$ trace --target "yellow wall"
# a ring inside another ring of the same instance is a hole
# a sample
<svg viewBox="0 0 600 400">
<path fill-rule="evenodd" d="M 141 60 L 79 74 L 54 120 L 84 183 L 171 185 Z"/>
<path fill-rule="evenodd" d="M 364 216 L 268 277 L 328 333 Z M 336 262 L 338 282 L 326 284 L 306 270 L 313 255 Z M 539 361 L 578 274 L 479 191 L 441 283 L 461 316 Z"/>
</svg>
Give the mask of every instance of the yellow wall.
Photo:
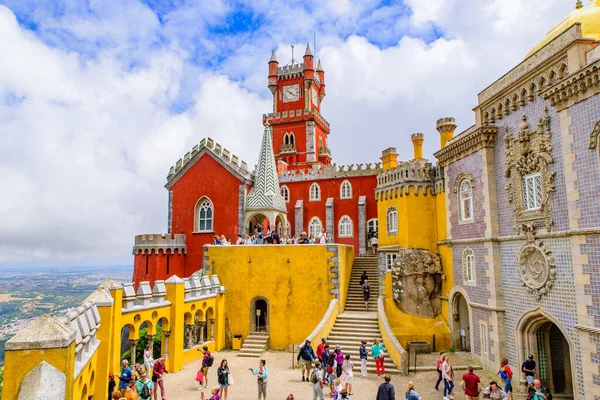
<svg viewBox="0 0 600 400">
<path fill-rule="evenodd" d="M 442 295 L 445 299 L 442 300 L 442 316 L 447 323 L 449 321 L 448 310 L 448 302 L 447 297 L 454 284 L 453 279 L 453 270 L 452 251 L 450 247 L 446 245 L 441 245 L 438 249 L 442 262 L 445 278 L 442 284 Z M 447 239 L 446 201 L 446 196 L 439 193 L 436 197 L 437 238 L 437 240 L 441 242 Z"/>
<path fill-rule="evenodd" d="M 333 287 L 330 269 L 334 262 L 334 253 L 325 250 L 331 245 L 284 245 L 282 246 L 209 246 L 205 253 L 212 273 L 217 274 L 227 290 L 226 305 L 229 326 L 233 335 L 242 335 L 244 339 L 250 333 L 251 300 L 260 295 L 268 300 L 270 307 L 269 323 L 270 329 L 270 348 L 286 348 L 290 345 L 301 343 L 320 322 L 334 296 L 331 292 Z M 344 302 L 353 260 L 353 250 L 351 246 L 335 245 L 338 251 L 338 259 L 341 296 L 340 302 Z"/>
</svg>

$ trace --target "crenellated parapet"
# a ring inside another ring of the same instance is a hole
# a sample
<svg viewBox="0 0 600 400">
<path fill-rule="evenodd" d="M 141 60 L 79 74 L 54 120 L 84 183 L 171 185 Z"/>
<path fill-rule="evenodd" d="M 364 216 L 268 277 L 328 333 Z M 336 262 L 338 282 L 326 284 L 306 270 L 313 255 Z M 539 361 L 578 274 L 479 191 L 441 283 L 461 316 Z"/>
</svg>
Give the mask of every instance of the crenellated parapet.
<svg viewBox="0 0 600 400">
<path fill-rule="evenodd" d="M 348 165 L 340 165 L 334 164 L 319 166 L 312 168 L 285 171 L 279 178 L 280 183 L 296 182 L 303 181 L 327 179 L 377 175 L 382 170 L 380 161 L 379 163 L 352 164 Z"/>
<path fill-rule="evenodd" d="M 330 133 L 330 125 L 328 121 L 321 115 L 321 113 L 314 109 L 310 110 L 296 109 L 298 110 L 292 110 L 280 112 L 271 113 L 267 114 L 263 114 L 263 124 L 275 124 L 281 122 L 292 122 L 301 121 L 310 118 L 315 120 L 324 129 L 326 133 Z"/>
<path fill-rule="evenodd" d="M 165 255 L 169 249 L 172 255 L 177 252 L 181 254 L 185 254 L 187 249 L 186 242 L 186 238 L 185 234 L 144 234 L 140 235 L 136 235 L 133 250 L 133 255 L 142 254 L 158 254 L 162 251 Z"/>
<path fill-rule="evenodd" d="M 60 317 L 59 320 L 67 326 L 74 330 L 76 334 L 75 341 L 75 365 L 73 378 L 77 377 L 88 363 L 99 347 L 99 342 L 97 339 L 97 332 L 100 326 L 100 315 L 96 304 L 91 301 L 87 301 L 75 309 L 68 312 L 65 317 Z"/>
<path fill-rule="evenodd" d="M 222 146 L 211 138 L 203 138 L 199 144 L 192 147 L 191 151 L 186 153 L 183 157 L 178 160 L 175 165 L 171 167 L 167 176 L 167 184 L 164 186 L 169 189 L 178 179 L 202 154 L 209 153 L 220 163 L 243 180 L 250 181 L 251 175 L 246 162 L 240 161 L 239 157 L 233 154 L 227 149 Z"/>
<path fill-rule="evenodd" d="M 412 194 L 417 195 L 421 194 L 425 195 L 430 194 L 434 194 L 434 182 L 436 175 L 436 170 L 432 165 L 424 159 L 414 159 L 409 161 L 401 162 L 394 168 L 380 172 L 377 177 L 377 187 L 375 191 L 377 201 L 385 200 L 389 198 Z"/>
</svg>

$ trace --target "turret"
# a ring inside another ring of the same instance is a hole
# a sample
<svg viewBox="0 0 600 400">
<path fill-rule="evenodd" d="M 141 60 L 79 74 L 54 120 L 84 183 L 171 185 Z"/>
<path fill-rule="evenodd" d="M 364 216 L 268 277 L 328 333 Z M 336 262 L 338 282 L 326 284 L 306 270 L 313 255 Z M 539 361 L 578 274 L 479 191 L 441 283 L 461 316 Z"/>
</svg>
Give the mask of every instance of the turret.
<svg viewBox="0 0 600 400">
<path fill-rule="evenodd" d="M 397 167 L 397 160 L 398 154 L 396 153 L 396 149 L 392 147 L 382 151 L 382 155 L 380 158 L 382 162 L 382 166 L 383 170 L 389 170 Z"/>
<path fill-rule="evenodd" d="M 305 53 L 303 58 L 304 64 L 303 68 L 304 78 L 307 79 L 313 80 L 314 78 L 315 71 L 314 70 L 314 57 L 310 48 L 309 44 L 307 42 L 307 45 Z"/>
<path fill-rule="evenodd" d="M 277 89 L 278 73 L 278 66 L 279 64 L 276 58 L 275 53 L 273 49 L 271 57 L 269 61 L 269 66 L 268 87 L 274 96 Z"/>
<path fill-rule="evenodd" d="M 413 142 L 414 159 L 421 159 L 423 158 L 423 154 L 422 147 L 424 140 L 424 134 L 422 133 L 415 133 L 411 135 L 412 144 Z"/>
<path fill-rule="evenodd" d="M 437 120 L 436 128 L 440 134 L 440 144 L 441 148 L 444 148 L 449 140 L 453 138 L 456 127 L 455 119 L 451 117 L 447 117 Z"/>
<path fill-rule="evenodd" d="M 321 86 L 320 87 L 319 95 L 320 99 L 319 99 L 321 103 L 326 94 L 325 87 L 325 80 L 324 75 L 325 73 L 321 65 L 321 63 L 320 59 L 319 59 L 317 67 L 317 72 Z"/>
</svg>

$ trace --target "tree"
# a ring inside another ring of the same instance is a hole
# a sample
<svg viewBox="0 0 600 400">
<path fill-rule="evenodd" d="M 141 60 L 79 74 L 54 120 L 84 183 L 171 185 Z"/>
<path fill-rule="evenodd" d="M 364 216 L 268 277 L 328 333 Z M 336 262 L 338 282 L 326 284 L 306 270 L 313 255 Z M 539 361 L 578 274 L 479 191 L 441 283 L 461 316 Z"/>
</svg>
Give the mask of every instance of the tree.
<svg viewBox="0 0 600 400">
<path fill-rule="evenodd" d="M 143 363 L 143 354 L 145 350 L 148 343 L 147 330 L 148 329 L 144 328 L 139 330 L 139 339 L 136 346 L 136 356 L 135 358 L 138 363 Z M 162 332 L 162 327 L 158 326 L 156 330 L 156 334 L 153 341 L 153 358 L 156 359 L 160 358 L 161 354 Z M 131 349 L 122 354 L 121 359 L 127 359 L 130 363 L 130 365 L 132 361 L 131 356 Z"/>
</svg>

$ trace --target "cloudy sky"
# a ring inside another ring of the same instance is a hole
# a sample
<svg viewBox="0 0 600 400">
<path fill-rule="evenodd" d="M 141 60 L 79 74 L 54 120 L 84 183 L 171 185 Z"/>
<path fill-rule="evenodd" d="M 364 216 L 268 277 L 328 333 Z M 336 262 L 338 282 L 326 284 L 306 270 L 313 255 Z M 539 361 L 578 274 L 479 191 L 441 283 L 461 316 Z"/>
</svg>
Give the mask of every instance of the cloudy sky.
<svg viewBox="0 0 600 400">
<path fill-rule="evenodd" d="M 518 63 L 558 20 L 573 8 L 576 0 L 249 0 L 0 0 L 0 264 L 69 265 L 132 264 L 131 248 L 134 234 L 166 231 L 167 192 L 163 187 L 169 167 L 203 137 L 212 137 L 253 166 L 256 162 L 262 132 L 261 115 L 270 111 L 270 93 L 267 88 L 267 62 L 273 48 L 281 65 L 291 60 L 290 45 L 295 45 L 299 54 L 317 31 L 316 53 L 326 71 L 327 92 L 322 111 L 331 124 L 330 146 L 336 163 L 376 162 L 383 149 L 395 145 L 403 159 L 411 157 L 410 133 L 422 132 L 426 134 L 425 151 L 430 158 L 440 142 L 434 125 L 437 117 L 456 116 L 460 131 L 472 125 L 477 93 Z"/>
</svg>

